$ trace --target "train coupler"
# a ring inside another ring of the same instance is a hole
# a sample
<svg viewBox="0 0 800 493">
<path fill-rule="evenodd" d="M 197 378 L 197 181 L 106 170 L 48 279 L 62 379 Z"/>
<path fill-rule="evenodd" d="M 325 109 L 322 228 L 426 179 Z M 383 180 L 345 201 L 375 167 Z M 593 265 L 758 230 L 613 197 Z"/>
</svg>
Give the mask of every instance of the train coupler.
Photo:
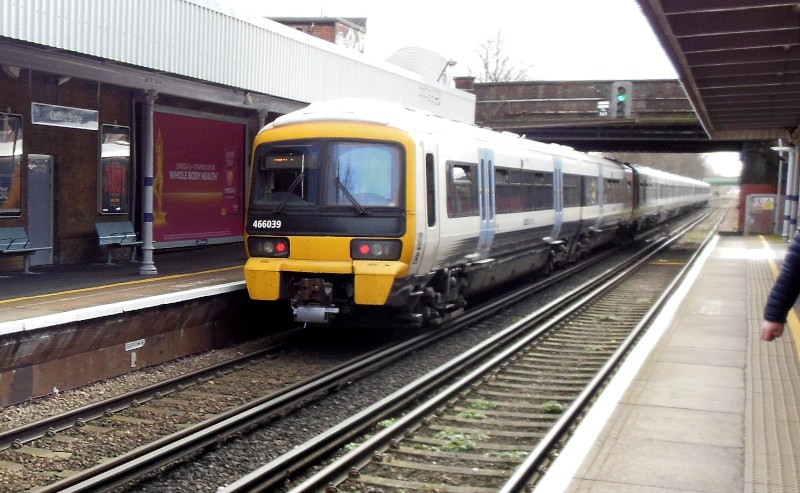
<svg viewBox="0 0 800 493">
<path fill-rule="evenodd" d="M 305 323 L 313 323 L 322 324 L 330 322 L 334 315 L 339 314 L 339 307 L 312 305 L 303 305 L 301 306 L 292 306 L 292 309 L 295 321 Z"/>
<path fill-rule="evenodd" d="M 341 310 L 332 303 L 333 284 L 322 278 L 303 277 L 292 284 L 293 295 L 292 298 L 292 309 L 295 321 L 305 323 L 313 323 L 322 324 L 330 322 L 335 315 Z"/>
</svg>

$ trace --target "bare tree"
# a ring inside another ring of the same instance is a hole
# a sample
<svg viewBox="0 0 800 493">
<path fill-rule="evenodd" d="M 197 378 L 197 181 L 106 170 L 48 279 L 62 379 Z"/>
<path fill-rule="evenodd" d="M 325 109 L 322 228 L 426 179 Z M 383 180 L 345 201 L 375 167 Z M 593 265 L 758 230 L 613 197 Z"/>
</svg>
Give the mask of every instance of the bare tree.
<svg viewBox="0 0 800 493">
<path fill-rule="evenodd" d="M 470 75 L 475 76 L 478 82 L 508 82 L 526 80 L 528 77 L 528 70 L 531 66 L 525 67 L 517 67 L 512 64 L 510 55 L 506 46 L 504 36 L 500 30 L 495 35 L 481 44 L 479 48 L 475 50 L 481 60 L 482 68 L 482 72 L 476 75 L 470 70 Z"/>
</svg>

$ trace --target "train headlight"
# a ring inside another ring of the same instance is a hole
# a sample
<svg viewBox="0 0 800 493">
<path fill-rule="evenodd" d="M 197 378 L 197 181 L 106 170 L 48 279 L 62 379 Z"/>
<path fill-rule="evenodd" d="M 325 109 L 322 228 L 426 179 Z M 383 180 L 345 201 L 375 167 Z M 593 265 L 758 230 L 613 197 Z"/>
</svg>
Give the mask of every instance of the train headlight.
<svg viewBox="0 0 800 493">
<path fill-rule="evenodd" d="M 350 250 L 351 258 L 355 260 L 396 260 L 400 258 L 401 249 L 402 243 L 398 240 L 376 240 L 359 239 L 352 240 Z"/>
<path fill-rule="evenodd" d="M 251 256 L 261 257 L 284 258 L 289 256 L 290 246 L 288 238 L 276 237 L 257 237 L 251 236 L 248 240 L 248 245 Z"/>
</svg>

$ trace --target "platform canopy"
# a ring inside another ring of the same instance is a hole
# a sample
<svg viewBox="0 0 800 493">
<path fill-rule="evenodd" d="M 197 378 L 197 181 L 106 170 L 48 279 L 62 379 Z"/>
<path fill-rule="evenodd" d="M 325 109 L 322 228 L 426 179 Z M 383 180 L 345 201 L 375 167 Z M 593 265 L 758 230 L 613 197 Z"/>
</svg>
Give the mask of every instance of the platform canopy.
<svg viewBox="0 0 800 493">
<path fill-rule="evenodd" d="M 790 137 L 800 124 L 800 5 L 797 1 L 753 0 L 637 0 L 676 69 L 690 99 L 707 133 L 714 139 L 766 140 Z"/>
<path fill-rule="evenodd" d="M 237 10 L 212 0 L 164 0 L 145 2 L 138 0 L 120 0 L 88 3 L 83 0 L 60 0 L 56 2 L 0 1 L 0 63 L 4 72 L 15 78 L 25 68 L 52 73 L 56 77 L 74 77 L 156 92 L 253 108 L 285 111 L 314 101 L 346 97 L 361 97 L 399 103 L 441 116 L 471 123 L 474 119 L 475 96 L 382 60 L 373 59 L 355 51 L 314 37 L 268 19 Z"/>
</svg>

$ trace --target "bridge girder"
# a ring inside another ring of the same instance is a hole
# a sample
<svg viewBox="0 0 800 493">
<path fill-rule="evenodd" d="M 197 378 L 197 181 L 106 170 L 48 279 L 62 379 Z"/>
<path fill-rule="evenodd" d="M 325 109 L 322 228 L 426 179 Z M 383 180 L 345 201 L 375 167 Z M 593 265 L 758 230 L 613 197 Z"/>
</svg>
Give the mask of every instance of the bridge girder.
<svg viewBox="0 0 800 493">
<path fill-rule="evenodd" d="M 620 81 L 539 81 L 492 83 L 476 83 L 472 77 L 456 78 L 456 87 L 476 94 L 476 123 L 500 131 L 508 131 L 523 135 L 533 140 L 563 144 L 584 151 L 627 152 L 692 152 L 741 151 L 744 140 L 769 141 L 768 136 L 756 135 L 723 139 L 710 139 L 697 117 L 678 80 L 659 80 L 631 81 L 629 98 L 630 112 L 628 117 L 619 118 L 613 112 L 614 83 Z M 605 108 L 607 116 L 601 116 Z"/>
</svg>

